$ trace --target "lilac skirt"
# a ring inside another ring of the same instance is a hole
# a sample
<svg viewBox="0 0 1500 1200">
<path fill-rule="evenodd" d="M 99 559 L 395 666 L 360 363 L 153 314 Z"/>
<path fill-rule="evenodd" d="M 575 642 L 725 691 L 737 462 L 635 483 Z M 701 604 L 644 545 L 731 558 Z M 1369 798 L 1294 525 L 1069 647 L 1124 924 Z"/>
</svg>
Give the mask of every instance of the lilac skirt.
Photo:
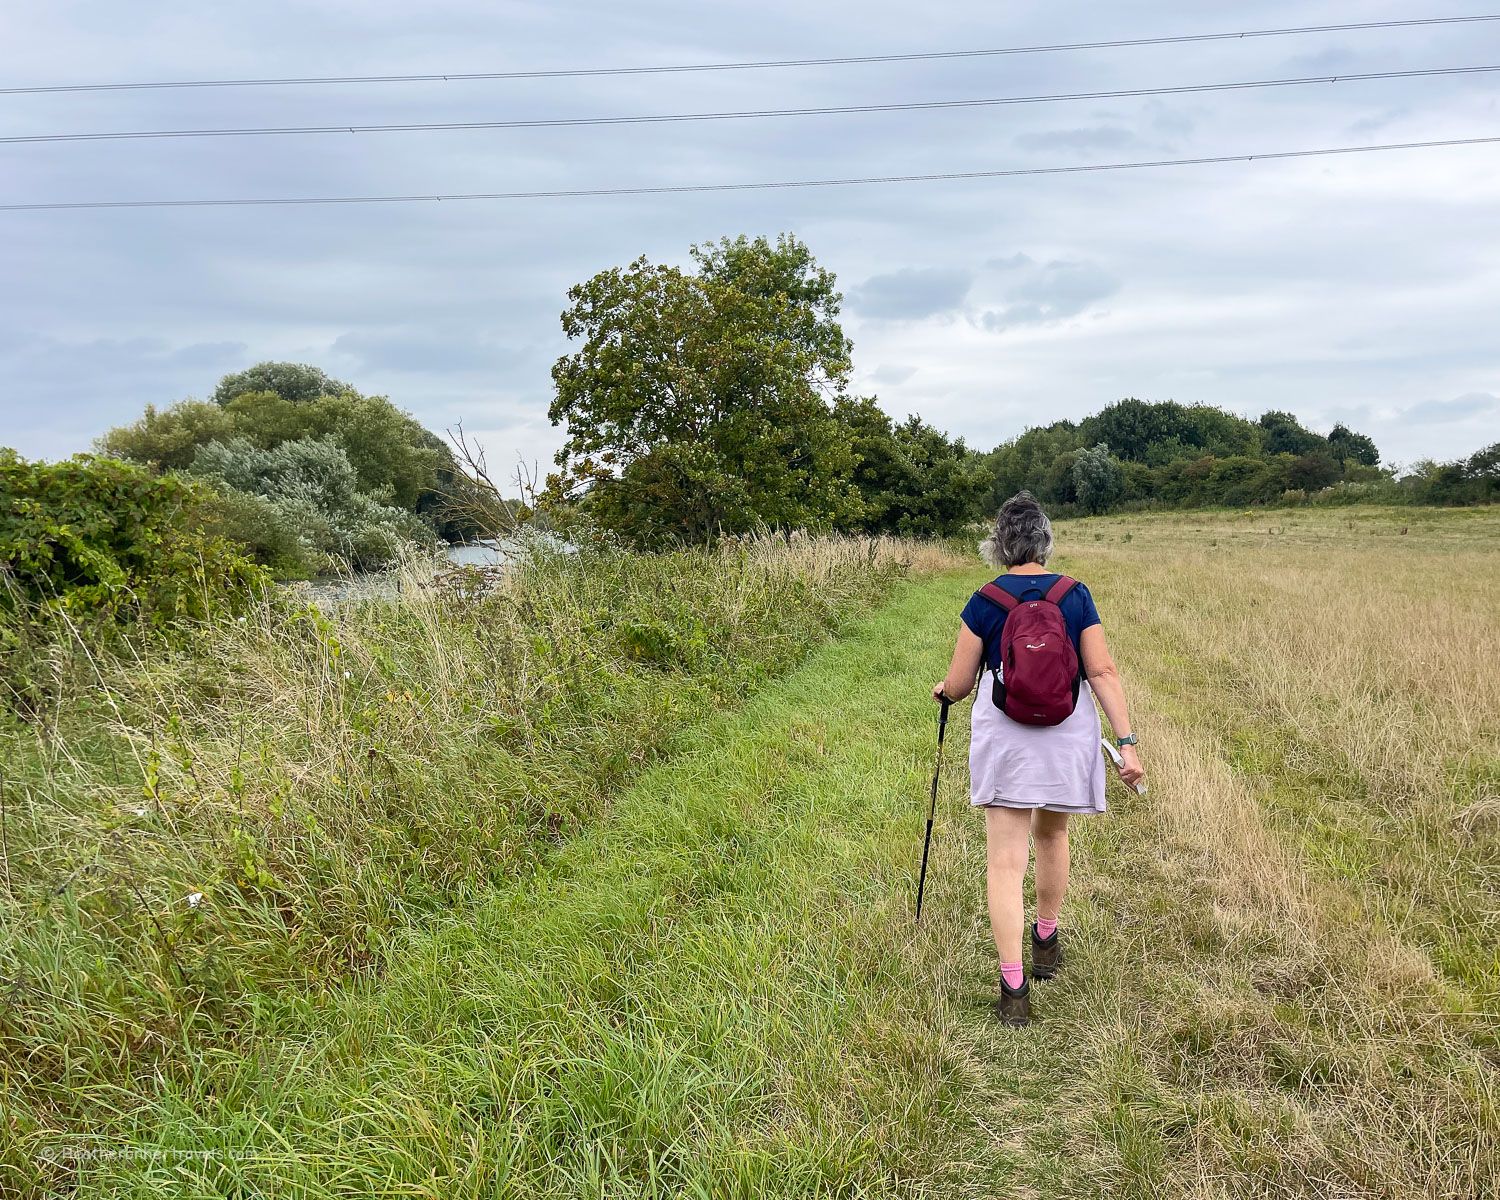
<svg viewBox="0 0 1500 1200">
<path fill-rule="evenodd" d="M 973 707 L 970 753 L 971 805 L 980 807 L 995 806 L 1081 814 L 1105 812 L 1105 765 L 1101 749 L 1101 724 L 1090 686 L 1082 682 L 1075 711 L 1058 726 L 1029 726 L 1014 721 L 993 705 L 993 677 L 988 671 L 981 676 Z"/>
</svg>

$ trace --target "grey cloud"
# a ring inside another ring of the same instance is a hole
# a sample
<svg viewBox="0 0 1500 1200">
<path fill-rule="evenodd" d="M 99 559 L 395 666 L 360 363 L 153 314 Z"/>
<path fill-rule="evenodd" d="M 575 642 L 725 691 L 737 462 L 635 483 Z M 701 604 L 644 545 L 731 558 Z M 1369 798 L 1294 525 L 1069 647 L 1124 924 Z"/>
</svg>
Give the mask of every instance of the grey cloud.
<svg viewBox="0 0 1500 1200">
<path fill-rule="evenodd" d="M 1019 135 L 1013 140 L 1018 147 L 1029 150 L 1042 150 L 1060 148 L 1092 151 L 1118 149 L 1137 144 L 1141 140 L 1128 130 L 1114 126 L 1093 127 L 1049 130 Z"/>
<path fill-rule="evenodd" d="M 171 353 L 169 359 L 173 365 L 196 368 L 221 369 L 226 373 L 234 369 L 236 365 L 245 359 L 248 349 L 246 343 L 238 341 L 219 341 L 198 343 L 183 347 Z"/>
<path fill-rule="evenodd" d="M 963 302 L 973 284 L 974 274 L 967 269 L 905 268 L 894 273 L 872 277 L 851 291 L 849 301 L 852 310 L 862 316 L 879 319 L 917 319 L 953 310 Z"/>
<path fill-rule="evenodd" d="M 684 263 L 688 244 L 728 234 L 794 232 L 848 285 L 915 267 L 972 266 L 972 288 L 922 298 L 919 286 L 865 299 L 907 311 L 953 302 L 970 322 L 865 320 L 854 352 L 861 369 L 887 363 L 886 400 L 989 445 L 1044 413 L 1077 417 L 1120 395 L 1157 395 L 1316 414 L 1340 403 L 1367 403 L 1384 444 L 1441 459 L 1471 453 L 1490 410 L 1442 421 L 1403 411 L 1426 397 L 1459 397 L 1500 370 L 1490 319 L 1500 282 L 1490 255 L 1494 189 L 1469 148 L 1291 164 L 1242 164 L 1148 172 L 526 202 L 3 214 L 0 224 L 0 440 L 29 454 L 69 454 L 152 403 L 207 393 L 221 373 L 263 358 L 315 361 L 368 392 L 386 392 L 435 430 L 458 419 L 491 433 L 494 449 L 547 460 L 561 435 L 546 423 L 550 363 L 567 348 L 557 320 L 569 285 L 644 253 L 655 262 Z M 102 144 L 86 153 L 37 146 L 6 153 L 5 197 L 14 201 L 515 191 L 921 174 L 1342 144 L 1350 128 L 1411 104 L 1410 81 L 1113 103 L 654 126 Z M 438 6 L 277 0 L 234 8 L 166 0 L 146 23 L 101 0 L 9 7 L 1 52 L 14 83 L 109 80 L 128 59 L 137 78 L 433 72 L 580 64 L 629 65 L 781 57 L 793 42 L 811 55 L 847 54 L 851 23 L 907 18 L 910 6 L 876 4 L 710 6 L 684 25 L 682 0 L 499 6 L 464 0 Z M 988 59 L 886 65 L 878 74 L 814 71 L 511 81 L 503 88 L 434 82 L 394 88 L 166 91 L 22 100 L 7 108 L 6 131 L 479 120 L 495 115 L 588 116 L 1130 88 L 1160 76 L 1167 82 L 1385 69 L 1413 53 L 1412 34 L 1396 32 L 1344 40 L 1338 58 L 1289 64 L 1290 42 L 1224 43 L 1181 55 L 1022 56 L 1007 63 L 1003 90 Z M 932 47 L 1082 41 L 1101 36 L 1092 6 L 933 6 L 922 15 Z M 1463 127 L 1492 96 L 1487 79 L 1455 77 L 1423 100 L 1427 120 Z M 1011 340 L 1003 366 L 1007 404 L 997 403 L 993 339 L 974 336 L 987 309 L 991 329 L 1067 327 L 1067 337 Z M 1430 62 L 1462 61 L 1474 45 L 1474 27 L 1431 28 L 1418 39 Z M 1192 30 L 1203 6 L 1159 0 L 1152 21 Z M 1245 3 L 1220 15 L 1246 29 L 1261 18 Z M 1108 304 L 1123 319 L 1088 321 Z"/>
<path fill-rule="evenodd" d="M 1471 392 L 1449 400 L 1423 402 L 1406 409 L 1403 415 L 1405 420 L 1432 423 L 1443 423 L 1459 421 L 1494 411 L 1500 413 L 1500 398 L 1490 393 Z"/>
<path fill-rule="evenodd" d="M 1107 297 L 1118 290 L 1119 282 L 1096 264 L 1089 262 L 1053 261 L 1033 271 L 1006 292 L 1006 304 L 1000 308 L 985 311 L 980 318 L 981 326 L 992 333 L 1023 325 L 1047 323 L 1078 315 L 1094 302 Z"/>
<path fill-rule="evenodd" d="M 1412 111 L 1409 106 L 1389 108 L 1352 122 L 1348 127 L 1348 135 L 1353 136 L 1363 136 L 1380 132 L 1410 116 Z"/>
<path fill-rule="evenodd" d="M 904 383 L 917 373 L 917 368 L 912 366 L 892 364 L 883 364 L 872 371 L 871 378 L 874 382 L 881 384 L 899 385 Z"/>
<path fill-rule="evenodd" d="M 515 352 L 486 342 L 477 336 L 457 337 L 425 336 L 419 332 L 403 331 L 390 333 L 368 332 L 349 332 L 338 337 L 332 344 L 332 352 L 351 360 L 359 369 L 391 371 L 401 373 L 486 371 L 505 367 L 514 363 L 518 356 Z"/>
<path fill-rule="evenodd" d="M 1196 121 L 1189 114 L 1173 109 L 1166 109 L 1157 102 L 1149 107 L 1155 110 L 1150 122 L 1152 128 L 1158 132 L 1173 137 L 1180 137 L 1191 133 L 1196 128 Z"/>
</svg>

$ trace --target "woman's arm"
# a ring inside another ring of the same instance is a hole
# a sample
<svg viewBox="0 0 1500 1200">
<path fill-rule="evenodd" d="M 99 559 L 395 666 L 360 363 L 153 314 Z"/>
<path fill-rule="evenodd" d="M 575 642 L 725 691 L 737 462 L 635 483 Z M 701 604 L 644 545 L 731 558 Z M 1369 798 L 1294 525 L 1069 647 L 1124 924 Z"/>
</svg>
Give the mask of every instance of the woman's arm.
<svg viewBox="0 0 1500 1200">
<path fill-rule="evenodd" d="M 1117 738 L 1130 735 L 1131 729 L 1121 678 L 1109 652 L 1101 624 L 1083 629 L 1080 639 L 1084 671 Z M 1132 786 L 1144 778 L 1144 773 L 1134 744 L 1120 748 L 1125 765 L 1119 770 L 1123 781 Z"/>
<path fill-rule="evenodd" d="M 940 700 L 946 695 L 947 700 L 955 702 L 962 700 L 970 694 L 974 686 L 983 652 L 983 641 L 961 621 L 956 645 L 948 673 L 944 680 L 933 687 L 934 700 Z"/>
</svg>

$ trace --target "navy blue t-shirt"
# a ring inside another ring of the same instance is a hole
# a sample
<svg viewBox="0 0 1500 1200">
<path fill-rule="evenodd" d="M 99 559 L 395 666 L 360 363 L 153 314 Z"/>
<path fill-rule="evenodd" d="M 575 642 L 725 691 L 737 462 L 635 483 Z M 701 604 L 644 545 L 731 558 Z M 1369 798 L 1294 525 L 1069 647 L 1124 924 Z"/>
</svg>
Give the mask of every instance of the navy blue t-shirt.
<svg viewBox="0 0 1500 1200">
<path fill-rule="evenodd" d="M 962 622 L 983 641 L 985 648 L 984 662 L 989 663 L 998 658 L 1000 634 L 1007 614 L 1000 606 L 976 592 L 967 603 L 961 614 Z M 1070 637 L 1081 662 L 1080 636 L 1084 629 L 1102 623 L 1087 585 L 1080 582 L 1062 600 L 1059 605 Z M 995 583 L 1019 599 L 1041 598 L 1060 576 L 1055 573 L 1034 575 L 1007 574 L 995 579 Z"/>
</svg>

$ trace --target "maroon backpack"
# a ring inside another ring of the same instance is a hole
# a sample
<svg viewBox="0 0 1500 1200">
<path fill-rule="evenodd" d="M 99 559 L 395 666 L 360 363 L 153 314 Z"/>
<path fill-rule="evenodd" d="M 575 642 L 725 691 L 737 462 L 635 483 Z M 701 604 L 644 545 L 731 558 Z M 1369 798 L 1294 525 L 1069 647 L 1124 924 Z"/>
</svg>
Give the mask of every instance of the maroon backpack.
<svg viewBox="0 0 1500 1200">
<path fill-rule="evenodd" d="M 999 662 L 985 664 L 994 668 L 993 700 L 996 707 L 1016 722 L 1030 725 L 1055 726 L 1064 721 L 1075 710 L 1082 677 L 1081 663 L 1058 604 L 1077 584 L 1076 580 L 1062 575 L 1051 585 L 1041 599 L 1021 600 L 994 582 L 985 584 L 978 593 L 1007 612 L 999 642 Z"/>
</svg>

